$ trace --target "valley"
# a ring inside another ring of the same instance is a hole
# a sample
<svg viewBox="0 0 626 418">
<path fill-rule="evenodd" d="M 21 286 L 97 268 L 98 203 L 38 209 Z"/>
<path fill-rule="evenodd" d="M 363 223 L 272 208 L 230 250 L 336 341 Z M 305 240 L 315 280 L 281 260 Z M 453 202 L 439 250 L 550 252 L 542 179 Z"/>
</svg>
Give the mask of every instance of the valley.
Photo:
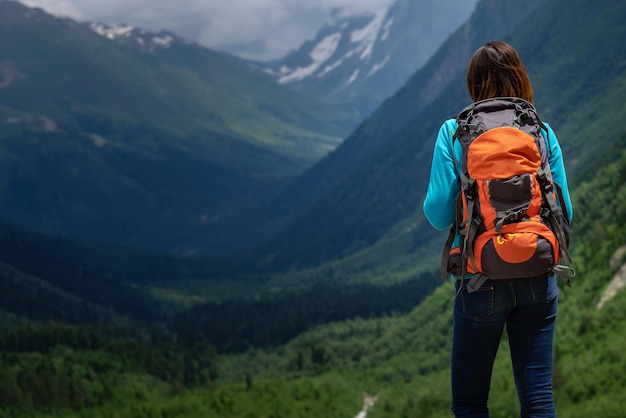
<svg viewBox="0 0 626 418">
<path fill-rule="evenodd" d="M 240 59 L 181 41 L 173 34 L 124 31 L 120 38 L 97 34 L 90 25 L 58 18 L 9 0 L 0 0 L 0 111 L 0 413 L 8 417 L 329 417 L 346 418 L 362 412 L 364 393 L 378 398 L 366 417 L 450 417 L 449 363 L 454 285 L 439 278 L 439 259 L 445 235 L 430 228 L 421 210 L 436 133 L 442 121 L 466 105 L 465 66 L 473 51 L 489 39 L 504 39 L 518 49 L 530 73 L 539 112 L 557 134 L 563 150 L 574 209 L 571 250 L 577 273 L 571 288 L 560 283 L 555 352 L 554 388 L 558 414 L 570 418 L 596 416 L 621 417 L 626 371 L 626 293 L 617 289 L 608 300 L 601 299 L 625 265 L 621 252 L 626 242 L 626 157 L 624 5 L 614 1 L 536 0 L 522 3 L 481 0 L 395 92 L 380 101 L 367 118 L 357 116 L 335 98 L 302 94 L 308 86 L 282 84 Z M 503 418 L 519 414 L 505 336 L 494 365 L 491 416 Z M 167 35 L 169 48 L 146 48 L 150 41 Z M 407 3 L 399 0 L 394 10 L 407 10 Z M 19 39 L 20 49 L 6 39 Z"/>
</svg>

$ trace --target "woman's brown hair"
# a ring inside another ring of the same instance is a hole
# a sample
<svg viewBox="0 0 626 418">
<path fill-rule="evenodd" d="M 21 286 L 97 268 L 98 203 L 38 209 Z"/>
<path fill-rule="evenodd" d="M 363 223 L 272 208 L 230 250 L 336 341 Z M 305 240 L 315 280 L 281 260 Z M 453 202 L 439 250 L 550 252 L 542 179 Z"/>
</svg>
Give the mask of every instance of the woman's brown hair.
<svg viewBox="0 0 626 418">
<path fill-rule="evenodd" d="M 470 61 L 467 73 L 467 86 L 470 96 L 474 102 L 495 97 L 518 97 L 533 103 L 532 86 L 523 64 L 516 50 L 507 43 L 500 41 L 492 41 L 484 45 L 477 50 Z"/>
</svg>

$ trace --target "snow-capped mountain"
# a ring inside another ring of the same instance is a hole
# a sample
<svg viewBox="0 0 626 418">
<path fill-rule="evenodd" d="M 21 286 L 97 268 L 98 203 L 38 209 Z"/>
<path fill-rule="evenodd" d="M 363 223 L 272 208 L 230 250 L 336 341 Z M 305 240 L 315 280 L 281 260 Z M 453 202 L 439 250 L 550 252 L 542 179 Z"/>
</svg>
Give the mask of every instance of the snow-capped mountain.
<svg viewBox="0 0 626 418">
<path fill-rule="evenodd" d="M 299 49 L 276 61 L 255 66 L 273 77 L 279 83 L 334 98 L 351 106 L 363 116 L 367 116 L 385 99 L 401 87 L 410 77 L 469 16 L 474 8 L 476 0 L 398 0 L 393 4 L 372 14 L 356 16 L 336 10 L 319 31 L 314 39 L 303 44 Z"/>
<path fill-rule="evenodd" d="M 393 23 L 393 18 L 386 19 L 389 10 L 383 9 L 373 16 L 347 17 L 342 19 L 334 15 L 317 35 L 317 42 L 306 43 L 297 53 L 287 56 L 278 69 L 267 68 L 267 72 L 277 77 L 279 83 L 286 84 L 299 82 L 309 77 L 321 78 L 342 66 L 344 62 L 353 59 L 364 62 L 362 67 L 369 69 L 367 76 L 370 76 L 385 65 L 389 59 L 388 55 L 379 63 L 371 62 L 375 43 L 379 36 L 382 42 L 388 38 L 390 28 Z M 357 68 L 345 82 L 349 84 L 357 80 L 361 69 Z M 384 25 L 384 33 L 380 33 Z M 302 52 L 307 52 L 303 58 Z"/>
</svg>

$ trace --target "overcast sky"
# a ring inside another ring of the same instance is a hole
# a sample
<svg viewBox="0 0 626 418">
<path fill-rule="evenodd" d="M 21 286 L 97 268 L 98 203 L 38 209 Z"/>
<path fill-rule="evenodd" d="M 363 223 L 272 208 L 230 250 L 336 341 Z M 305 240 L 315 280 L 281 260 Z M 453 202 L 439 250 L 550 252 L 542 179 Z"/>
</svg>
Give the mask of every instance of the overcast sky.
<svg viewBox="0 0 626 418">
<path fill-rule="evenodd" d="M 109 24 L 128 24 L 154 31 L 165 29 L 172 31 L 182 37 L 202 44 L 213 49 L 231 52 L 246 58 L 263 60 L 285 56 L 287 52 L 300 46 L 304 41 L 313 37 L 334 8 L 339 8 L 351 14 L 377 10 L 391 4 L 395 0 L 19 0 L 30 7 L 36 6 L 54 14 L 67 16 L 80 21 L 97 21 Z"/>
</svg>

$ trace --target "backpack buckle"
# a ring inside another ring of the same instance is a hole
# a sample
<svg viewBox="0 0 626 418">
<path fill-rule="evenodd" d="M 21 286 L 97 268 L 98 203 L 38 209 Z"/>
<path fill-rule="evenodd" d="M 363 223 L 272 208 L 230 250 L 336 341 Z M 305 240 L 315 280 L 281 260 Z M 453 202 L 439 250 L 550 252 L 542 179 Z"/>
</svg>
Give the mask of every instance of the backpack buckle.
<svg viewBox="0 0 626 418">
<path fill-rule="evenodd" d="M 464 193 L 466 197 L 467 200 L 474 200 L 476 196 L 477 188 L 475 181 L 476 180 L 470 179 L 466 185 L 464 187 Z"/>
<path fill-rule="evenodd" d="M 550 182 L 547 176 L 547 173 L 542 169 L 537 172 L 537 176 L 539 183 L 544 189 L 549 190 Z"/>
</svg>

